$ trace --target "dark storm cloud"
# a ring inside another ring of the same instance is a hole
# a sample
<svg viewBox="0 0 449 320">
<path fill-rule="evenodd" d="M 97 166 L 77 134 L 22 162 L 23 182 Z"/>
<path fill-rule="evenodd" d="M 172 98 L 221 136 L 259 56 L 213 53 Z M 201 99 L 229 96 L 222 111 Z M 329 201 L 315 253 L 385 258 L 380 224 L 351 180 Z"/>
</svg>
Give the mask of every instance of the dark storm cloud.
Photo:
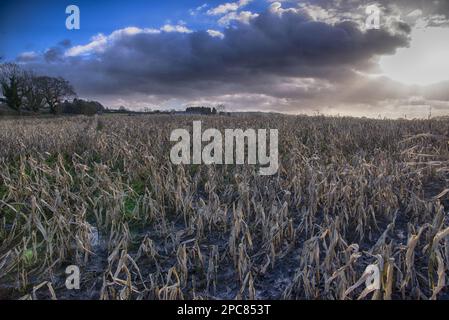
<svg viewBox="0 0 449 320">
<path fill-rule="evenodd" d="M 47 49 L 43 55 L 46 62 L 51 63 L 55 62 L 59 62 L 63 60 L 63 50 L 59 47 L 54 47 Z"/>
<path fill-rule="evenodd" d="M 213 37 L 204 31 L 188 33 L 172 32 L 137 32 L 129 33 L 123 32 L 86 46 L 76 53 L 80 56 L 66 57 L 64 61 L 59 61 L 62 57 L 60 47 L 51 48 L 45 54 L 45 60 L 53 64 L 34 65 L 34 68 L 64 75 L 70 79 L 81 93 L 96 93 L 100 94 L 115 93 L 143 93 L 160 95 L 185 96 L 208 95 L 241 92 L 300 96 L 317 90 L 292 87 L 292 93 L 285 92 L 279 79 L 298 78 L 315 78 L 328 81 L 338 81 L 342 78 L 352 77 L 355 71 L 365 71 L 371 69 L 375 64 L 374 58 L 383 54 L 393 54 L 397 48 L 406 46 L 408 42 L 407 35 L 399 30 L 395 34 L 385 30 L 370 30 L 363 32 L 353 23 L 347 21 L 332 25 L 314 20 L 304 11 L 284 11 L 271 8 L 247 24 L 235 24 L 223 31 L 224 37 Z M 90 55 L 82 57 L 79 51 Z"/>
<path fill-rule="evenodd" d="M 63 40 L 58 43 L 58 45 L 51 47 L 46 50 L 41 54 L 39 54 L 33 51 L 21 53 L 15 60 L 20 63 L 45 62 L 51 64 L 51 63 L 64 62 L 64 51 L 71 46 L 70 40 Z M 38 69 L 44 69 L 47 67 L 44 65 L 40 65 Z"/>
<path fill-rule="evenodd" d="M 309 1 L 320 5 L 331 13 L 341 13 L 342 19 L 313 19 L 313 8 L 299 8 L 287 3 L 273 3 L 269 9 L 247 23 L 235 22 L 220 32 L 192 31 L 182 26 L 157 29 L 128 28 L 117 30 L 109 35 L 98 35 L 89 43 L 77 46 L 65 41 L 49 49 L 37 59 L 32 53 L 25 54 L 22 61 L 39 73 L 63 76 L 72 82 L 80 96 L 96 99 L 113 106 L 124 104 L 131 107 L 136 106 L 161 105 L 169 107 L 171 101 L 186 103 L 224 103 L 233 108 L 286 111 L 317 110 L 331 106 L 340 106 L 351 111 L 366 108 L 374 114 L 376 106 L 388 110 L 387 104 L 392 103 L 396 109 L 401 103 L 409 104 L 410 97 L 416 97 L 415 101 L 430 99 L 443 110 L 445 101 L 449 100 L 447 95 L 449 84 L 443 84 L 426 88 L 407 86 L 384 77 L 370 77 L 378 71 L 378 58 L 383 55 L 393 54 L 399 48 L 409 45 L 411 27 L 407 22 L 394 20 L 380 30 L 364 30 L 357 19 L 365 17 L 361 6 L 365 1 L 339 1 L 337 7 L 333 1 Z M 354 21 L 350 21 L 353 14 L 351 9 L 359 12 Z M 403 6 L 400 0 L 394 2 Z"/>
<path fill-rule="evenodd" d="M 68 48 L 71 47 L 72 44 L 70 39 L 65 39 L 61 41 L 57 44 L 60 46 L 64 48 Z"/>
<path fill-rule="evenodd" d="M 422 17 L 426 19 L 429 26 L 449 24 L 449 0 L 366 0 L 341 0 L 337 1 L 333 0 L 287 0 L 282 2 L 292 5 L 296 5 L 300 3 L 306 3 L 318 6 L 327 10 L 335 10 L 344 13 L 353 12 L 358 9 L 364 9 L 366 6 L 374 4 L 379 5 L 382 7 L 384 14 L 391 14 L 400 13 L 403 18 L 414 11 L 420 10 L 422 14 Z"/>
<path fill-rule="evenodd" d="M 393 4 L 397 5 L 400 9 L 404 10 L 405 15 L 406 14 L 418 9 L 422 11 L 424 16 L 432 16 L 439 15 L 443 16 L 447 19 L 449 19 L 449 0 L 434 0 L 436 1 L 428 0 L 394 0 L 390 1 L 386 0 L 380 0 L 379 2 L 383 4 L 387 7 Z"/>
<path fill-rule="evenodd" d="M 307 2 L 327 9 L 332 8 L 338 8 L 351 11 L 358 6 L 365 6 L 377 3 L 387 7 L 397 6 L 405 11 L 404 13 L 406 14 L 417 9 L 422 10 L 424 14 L 430 15 L 431 14 L 437 14 L 449 16 L 449 0 L 375 0 L 341 0 L 337 1 L 333 0 L 290 0 L 285 2 L 294 4 L 300 2 Z"/>
</svg>

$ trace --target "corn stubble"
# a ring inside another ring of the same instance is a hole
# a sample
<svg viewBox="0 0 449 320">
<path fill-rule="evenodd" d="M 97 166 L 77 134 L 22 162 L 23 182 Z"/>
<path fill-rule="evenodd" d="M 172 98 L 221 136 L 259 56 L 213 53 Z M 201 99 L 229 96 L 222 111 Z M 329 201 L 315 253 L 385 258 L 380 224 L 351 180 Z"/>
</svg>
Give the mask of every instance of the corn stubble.
<svg viewBox="0 0 449 320">
<path fill-rule="evenodd" d="M 239 117 L 203 117 L 204 127 L 224 128 L 279 128 L 279 173 L 269 177 L 259 176 L 255 166 L 215 165 L 173 166 L 169 159 L 171 144 L 168 140 L 171 130 L 182 127 L 189 128 L 198 117 L 182 116 L 156 116 L 128 117 L 114 116 L 8 120 L 0 120 L 0 298 L 45 299 L 354 299 L 449 299 L 446 283 L 449 263 L 449 222 L 448 218 L 449 174 L 449 122 L 445 120 L 378 120 L 339 118 L 247 115 Z M 81 267 L 81 291 L 70 291 L 65 288 L 65 267 L 74 264 Z M 381 289 L 365 288 L 366 268 L 371 265 L 379 267 L 381 280 Z"/>
</svg>

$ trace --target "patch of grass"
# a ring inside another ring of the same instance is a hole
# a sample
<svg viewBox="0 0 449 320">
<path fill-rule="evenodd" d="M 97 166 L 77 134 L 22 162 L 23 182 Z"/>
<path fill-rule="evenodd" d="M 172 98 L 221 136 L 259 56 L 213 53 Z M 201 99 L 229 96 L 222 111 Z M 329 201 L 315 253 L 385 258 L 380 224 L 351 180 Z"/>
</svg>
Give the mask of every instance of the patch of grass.
<svg viewBox="0 0 449 320">
<path fill-rule="evenodd" d="M 134 215 L 134 210 L 135 210 L 137 205 L 137 201 L 135 197 L 126 197 L 126 198 L 123 205 L 124 209 L 124 215 L 126 220 L 130 220 L 136 217 Z"/>
<path fill-rule="evenodd" d="M 8 190 L 6 186 L 2 183 L 0 185 L 0 199 L 1 199 L 5 198 L 8 192 Z"/>
<path fill-rule="evenodd" d="M 145 188 L 146 186 L 144 181 L 142 180 L 134 180 L 130 185 L 130 186 L 135 193 L 139 195 L 144 195 L 145 193 Z"/>
</svg>

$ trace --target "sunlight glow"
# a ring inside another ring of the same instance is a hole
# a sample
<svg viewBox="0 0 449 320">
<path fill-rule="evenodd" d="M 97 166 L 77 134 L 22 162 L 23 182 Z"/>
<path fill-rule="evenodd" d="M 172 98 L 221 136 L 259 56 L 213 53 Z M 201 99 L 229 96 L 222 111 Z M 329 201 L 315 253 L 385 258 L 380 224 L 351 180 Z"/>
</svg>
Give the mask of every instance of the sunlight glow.
<svg viewBox="0 0 449 320">
<path fill-rule="evenodd" d="M 381 58 L 380 65 L 385 76 L 405 84 L 428 85 L 449 80 L 449 28 L 440 28 L 435 27 L 431 28 L 419 28 L 412 30 L 412 38 L 410 48 L 404 48 L 398 49 L 396 54 L 392 56 L 386 56 Z"/>
</svg>

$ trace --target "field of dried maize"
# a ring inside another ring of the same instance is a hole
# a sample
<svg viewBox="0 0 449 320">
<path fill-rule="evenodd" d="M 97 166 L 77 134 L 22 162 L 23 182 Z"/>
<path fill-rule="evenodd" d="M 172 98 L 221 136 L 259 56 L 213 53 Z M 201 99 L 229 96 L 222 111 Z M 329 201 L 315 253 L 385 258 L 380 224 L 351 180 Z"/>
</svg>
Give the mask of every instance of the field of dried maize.
<svg viewBox="0 0 449 320">
<path fill-rule="evenodd" d="M 228 117 L 199 117 L 175 115 L 129 117 L 125 116 L 67 117 L 44 119 L 0 119 L 0 299 L 356 299 L 448 299 L 449 295 L 446 282 L 449 272 L 449 120 L 385 120 L 269 115 L 247 115 Z M 170 161 L 170 131 L 177 128 L 191 128 L 193 120 L 202 119 L 204 128 L 264 128 L 279 129 L 279 172 L 273 176 L 258 176 L 256 166 L 238 165 L 172 165 Z M 81 267 L 81 290 L 66 290 L 64 267 L 75 264 Z M 377 265 L 381 273 L 381 288 L 370 292 L 365 290 L 364 271 L 368 265 Z"/>
</svg>

